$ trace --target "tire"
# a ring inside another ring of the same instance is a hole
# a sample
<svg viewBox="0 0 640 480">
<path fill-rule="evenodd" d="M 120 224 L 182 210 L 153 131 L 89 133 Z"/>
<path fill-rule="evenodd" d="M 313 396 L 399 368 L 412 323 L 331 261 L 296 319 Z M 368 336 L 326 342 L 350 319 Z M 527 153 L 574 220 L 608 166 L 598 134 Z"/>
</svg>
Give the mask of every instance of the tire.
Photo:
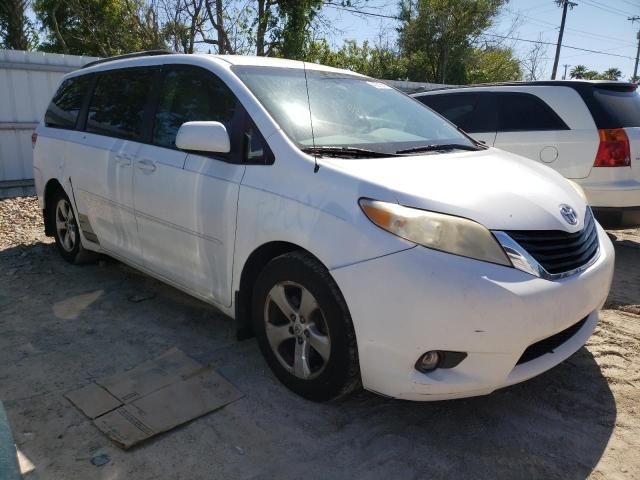
<svg viewBox="0 0 640 480">
<path fill-rule="evenodd" d="M 98 254 L 85 249 L 82 244 L 76 215 L 71 202 L 62 189 L 59 189 L 53 196 L 52 208 L 49 209 L 50 223 L 53 227 L 55 242 L 60 255 L 68 262 L 74 264 L 79 264 L 88 263 L 97 259 Z"/>
<path fill-rule="evenodd" d="M 264 357 L 277 378 L 292 391 L 309 400 L 324 401 L 340 398 L 360 387 L 360 378 L 356 340 L 352 322 L 345 302 L 335 282 L 325 267 L 310 255 L 303 252 L 291 252 L 277 257 L 268 263 L 257 278 L 252 299 L 252 316 L 254 331 Z"/>
</svg>

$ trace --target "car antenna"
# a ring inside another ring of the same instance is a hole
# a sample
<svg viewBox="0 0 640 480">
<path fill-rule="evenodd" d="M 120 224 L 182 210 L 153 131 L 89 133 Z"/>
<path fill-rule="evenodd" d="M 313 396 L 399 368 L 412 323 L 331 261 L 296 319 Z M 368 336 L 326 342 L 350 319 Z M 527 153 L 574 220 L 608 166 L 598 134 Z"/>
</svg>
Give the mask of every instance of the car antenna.
<svg viewBox="0 0 640 480">
<path fill-rule="evenodd" d="M 309 111 L 310 121 L 312 140 L 312 144 L 314 152 L 313 154 L 314 160 L 314 173 L 317 173 L 319 170 L 319 165 L 317 159 L 317 153 L 315 153 L 315 138 L 313 126 L 311 107 L 307 75 L 306 66 L 306 62 L 303 61 L 303 67 L 305 79 L 306 92 L 307 96 Z"/>
</svg>

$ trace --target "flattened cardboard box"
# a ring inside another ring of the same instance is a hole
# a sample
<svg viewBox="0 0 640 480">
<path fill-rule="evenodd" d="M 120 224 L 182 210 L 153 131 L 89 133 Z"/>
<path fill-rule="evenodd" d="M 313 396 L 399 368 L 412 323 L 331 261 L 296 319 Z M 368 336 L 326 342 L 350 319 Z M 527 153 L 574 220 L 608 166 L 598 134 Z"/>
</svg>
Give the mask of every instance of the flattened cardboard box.
<svg viewBox="0 0 640 480">
<path fill-rule="evenodd" d="M 125 373 L 108 377 L 69 393 L 65 396 L 84 413 L 93 420 L 95 425 L 121 447 L 126 449 L 146 439 L 222 407 L 242 397 L 241 393 L 232 385 L 211 368 L 203 366 L 174 347 L 158 358 L 142 364 Z"/>
</svg>

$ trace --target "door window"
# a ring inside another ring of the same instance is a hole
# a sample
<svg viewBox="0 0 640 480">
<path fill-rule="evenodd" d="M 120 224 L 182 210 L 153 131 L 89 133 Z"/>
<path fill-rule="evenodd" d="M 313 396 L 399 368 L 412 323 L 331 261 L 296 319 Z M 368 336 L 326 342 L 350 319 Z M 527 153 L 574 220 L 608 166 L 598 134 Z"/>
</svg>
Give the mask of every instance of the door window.
<svg viewBox="0 0 640 480">
<path fill-rule="evenodd" d="M 162 90 L 153 125 L 153 143 L 160 146 L 174 148 L 178 130 L 183 123 L 191 121 L 218 121 L 225 125 L 230 136 L 231 125 L 235 111 L 236 101 L 232 93 L 223 82 L 210 73 L 203 70 L 192 68 L 169 70 L 164 77 Z"/>
<path fill-rule="evenodd" d="M 568 130 L 569 128 L 561 118 L 557 115 L 553 109 L 537 96 L 523 93 L 502 92 L 494 94 L 499 101 L 500 116 L 499 131 L 507 132 L 510 131 L 534 131 L 557 130 Z"/>
<path fill-rule="evenodd" d="M 87 92 L 91 83 L 92 77 L 88 75 L 70 78 L 64 81 L 56 93 L 49 105 L 45 115 L 45 125 L 49 127 L 75 129 L 77 119 Z"/>
<path fill-rule="evenodd" d="M 140 140 L 143 133 L 143 117 L 148 94 L 152 87 L 153 69 L 134 69 L 109 71 L 99 75 L 88 109 L 86 129 L 89 132 L 135 140 Z"/>
</svg>

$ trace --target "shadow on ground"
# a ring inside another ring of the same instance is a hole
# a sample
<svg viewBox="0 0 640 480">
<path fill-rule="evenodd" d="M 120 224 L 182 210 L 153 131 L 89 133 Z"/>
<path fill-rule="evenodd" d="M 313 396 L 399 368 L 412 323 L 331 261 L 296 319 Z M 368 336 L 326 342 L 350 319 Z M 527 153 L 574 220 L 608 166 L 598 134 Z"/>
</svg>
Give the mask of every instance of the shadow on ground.
<svg viewBox="0 0 640 480">
<path fill-rule="evenodd" d="M 293 395 L 274 379 L 261 357 L 254 341 L 236 342 L 232 322 L 211 307 L 112 260 L 80 267 L 63 263 L 52 244 L 37 244 L 0 251 L 0 397 L 5 403 L 19 448 L 37 468 L 29 478 L 99 479 L 206 478 L 335 478 L 587 478 L 602 456 L 616 422 L 616 404 L 608 384 L 590 352 L 585 347 L 560 366 L 528 382 L 480 398 L 434 403 L 400 402 L 362 391 L 338 403 L 314 404 Z M 63 397 L 64 393 L 107 375 L 122 372 L 175 346 L 203 363 L 210 363 L 246 394 L 242 400 L 127 452 L 117 449 Z M 99 449 L 108 453 L 111 462 L 99 469 L 89 463 L 90 452 Z M 639 264 L 640 249 L 618 254 L 618 262 Z M 624 292 L 615 301 L 639 303 Z"/>
</svg>

